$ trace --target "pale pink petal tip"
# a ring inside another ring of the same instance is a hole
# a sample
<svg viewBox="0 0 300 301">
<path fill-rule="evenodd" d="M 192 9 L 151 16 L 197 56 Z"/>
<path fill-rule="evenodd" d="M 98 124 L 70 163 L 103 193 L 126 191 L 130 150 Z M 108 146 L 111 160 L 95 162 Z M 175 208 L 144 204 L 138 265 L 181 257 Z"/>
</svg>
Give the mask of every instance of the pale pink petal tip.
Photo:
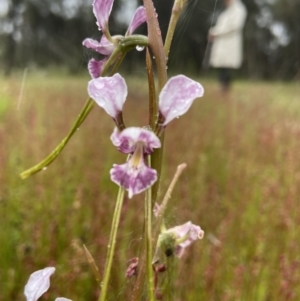
<svg viewBox="0 0 300 301">
<path fill-rule="evenodd" d="M 109 17 L 111 12 L 114 0 L 94 0 L 93 5 L 93 12 L 97 20 L 96 24 L 98 25 L 99 29 L 103 31 L 106 30 L 108 22 Z"/>
<path fill-rule="evenodd" d="M 31 274 L 27 283 L 24 289 L 24 293 L 27 301 L 35 301 L 49 289 L 50 285 L 50 276 L 55 272 L 55 268 L 53 267 L 48 267 L 41 270 L 39 270 Z"/>
<path fill-rule="evenodd" d="M 103 77 L 92 79 L 88 84 L 88 93 L 90 97 L 112 117 L 115 119 L 122 110 L 127 96 L 127 86 L 124 78 L 118 73 L 111 77 Z"/>
<path fill-rule="evenodd" d="M 190 107 L 195 99 L 199 97 L 202 97 L 204 93 L 204 89 L 201 84 L 183 75 L 179 75 L 174 77 L 170 78 L 162 90 L 159 96 L 159 110 L 162 115 L 164 119 L 162 126 L 165 126 L 171 121 L 175 118 L 180 116 L 187 112 Z"/>
<path fill-rule="evenodd" d="M 137 167 L 132 165 L 130 160 L 124 164 L 120 165 L 114 164 L 110 172 L 111 180 L 128 191 L 128 198 L 132 198 L 133 195 L 138 194 L 144 191 L 150 187 L 156 182 L 157 178 L 157 171 L 145 165 L 143 161 Z"/>
<path fill-rule="evenodd" d="M 136 29 L 138 27 L 147 20 L 146 15 L 145 7 L 141 6 L 137 8 L 128 28 L 126 35 L 132 35 L 132 34 Z"/>
</svg>

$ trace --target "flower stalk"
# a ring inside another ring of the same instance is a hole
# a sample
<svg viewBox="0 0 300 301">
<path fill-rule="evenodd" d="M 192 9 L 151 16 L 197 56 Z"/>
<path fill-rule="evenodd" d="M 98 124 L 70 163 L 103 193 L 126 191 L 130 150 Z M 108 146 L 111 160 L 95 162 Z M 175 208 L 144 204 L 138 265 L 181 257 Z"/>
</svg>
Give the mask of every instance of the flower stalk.
<svg viewBox="0 0 300 301">
<path fill-rule="evenodd" d="M 150 187 L 146 192 L 145 203 L 145 239 L 146 261 L 146 271 L 147 269 L 146 276 L 147 282 L 148 300 L 150 301 L 154 301 L 154 283 L 153 278 L 152 259 L 153 255 L 152 248 L 152 191 Z M 151 158 L 152 157 L 148 156 L 148 165 L 151 166 Z"/>
<path fill-rule="evenodd" d="M 112 222 L 111 231 L 108 245 L 107 246 L 107 254 L 104 273 L 103 280 L 101 284 L 101 289 L 100 294 L 99 301 L 104 301 L 106 300 L 111 271 L 116 243 L 116 239 L 120 221 L 121 211 L 123 203 L 125 190 L 121 187 L 120 186 L 118 193 L 115 209 Z"/>
<path fill-rule="evenodd" d="M 168 61 L 168 57 L 171 45 L 175 31 L 176 26 L 180 16 L 186 3 L 187 3 L 187 0 L 175 0 L 172 10 L 171 18 L 169 24 L 164 46 L 164 52 L 166 59 L 166 61 Z"/>
</svg>

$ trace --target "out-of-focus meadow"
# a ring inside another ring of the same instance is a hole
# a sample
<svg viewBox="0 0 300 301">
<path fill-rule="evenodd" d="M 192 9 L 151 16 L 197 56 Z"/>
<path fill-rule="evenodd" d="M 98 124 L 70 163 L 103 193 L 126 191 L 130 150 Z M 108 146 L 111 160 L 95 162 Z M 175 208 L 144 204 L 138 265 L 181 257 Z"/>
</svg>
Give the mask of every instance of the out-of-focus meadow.
<svg viewBox="0 0 300 301">
<path fill-rule="evenodd" d="M 164 194 L 178 164 L 186 162 L 188 166 L 174 190 L 167 215 L 167 226 L 174 226 L 190 220 L 204 228 L 205 238 L 188 249 L 178 263 L 176 300 L 194 301 L 199 300 L 299 300 L 300 296 L 300 117 L 300 86 L 294 83 L 237 82 L 229 99 L 221 98 L 215 82 L 198 80 L 204 84 L 206 92 L 204 97 L 195 101 L 189 113 L 172 122 L 167 128 L 165 153 L 160 200 Z M 82 77 L 47 76 L 41 74 L 28 76 L 21 96 L 22 76 L 0 79 L 0 218 L 1 222 L 0 237 L 1 246 L 0 267 L 0 301 L 23 300 L 23 288 L 30 274 L 35 270 L 54 265 L 57 269 L 51 280 L 51 289 L 41 300 L 51 300 L 60 295 L 77 301 L 96 300 L 98 289 L 82 250 L 82 244 L 86 245 L 95 258 L 102 272 L 116 193 L 116 185 L 109 180 L 109 171 L 113 163 L 122 163 L 126 158 L 112 146 L 109 137 L 115 125 L 100 107 L 95 108 L 59 157 L 48 169 L 26 180 L 20 180 L 19 173 L 45 157 L 65 135 L 85 102 L 87 79 Z M 143 226 L 143 195 L 125 200 L 113 271 L 110 300 L 129 300 L 134 281 L 125 279 L 125 271 L 129 260 L 137 255 Z M 125 108 L 125 121 L 129 125 L 147 125 L 147 113 L 146 78 L 142 76 L 128 79 L 129 95 Z"/>
</svg>

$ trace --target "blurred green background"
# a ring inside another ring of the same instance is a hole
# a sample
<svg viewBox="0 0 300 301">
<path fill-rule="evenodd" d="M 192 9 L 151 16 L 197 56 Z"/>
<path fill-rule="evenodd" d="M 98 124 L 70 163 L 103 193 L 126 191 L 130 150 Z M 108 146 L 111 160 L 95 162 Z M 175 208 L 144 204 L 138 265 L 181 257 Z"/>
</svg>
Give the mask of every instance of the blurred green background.
<svg viewBox="0 0 300 301">
<path fill-rule="evenodd" d="M 161 200 L 178 164 L 185 162 L 188 166 L 173 193 L 166 219 L 167 225 L 171 227 L 190 220 L 205 229 L 205 237 L 188 249 L 178 263 L 176 300 L 297 300 L 300 295 L 299 281 L 300 247 L 300 212 L 299 207 L 300 185 L 300 105 L 299 98 L 300 86 L 296 83 L 270 83 L 237 81 L 230 97 L 226 100 L 221 97 L 214 81 L 199 78 L 207 92 L 202 99 L 196 100 L 188 113 L 170 124 L 167 129 L 162 184 L 159 196 Z M 117 188 L 109 179 L 109 171 L 113 163 L 122 163 L 126 159 L 111 144 L 109 137 L 113 129 L 113 122 L 99 107 L 95 108 L 57 160 L 45 170 L 25 180 L 19 179 L 19 173 L 45 157 L 65 135 L 85 101 L 87 77 L 72 77 L 63 75 L 38 73 L 27 77 L 21 102 L 19 96 L 23 74 L 1 80 L 0 159 L 0 218 L 1 222 L 0 243 L 0 301 L 23 300 L 23 288 L 31 272 L 46 266 L 54 266 L 58 269 L 52 278 L 50 293 L 41 299 L 52 300 L 57 296 L 65 296 L 75 300 L 97 300 L 98 289 L 82 250 L 82 243 L 86 244 L 102 272 Z M 129 260 L 136 256 L 140 245 L 143 225 L 143 195 L 129 199 L 125 198 L 112 279 L 110 300 L 130 300 L 134 280 L 127 280 L 124 275 Z M 124 117 L 127 125 L 147 125 L 147 106 L 146 73 L 138 77 L 127 77 L 129 95 L 125 108 Z"/>
</svg>

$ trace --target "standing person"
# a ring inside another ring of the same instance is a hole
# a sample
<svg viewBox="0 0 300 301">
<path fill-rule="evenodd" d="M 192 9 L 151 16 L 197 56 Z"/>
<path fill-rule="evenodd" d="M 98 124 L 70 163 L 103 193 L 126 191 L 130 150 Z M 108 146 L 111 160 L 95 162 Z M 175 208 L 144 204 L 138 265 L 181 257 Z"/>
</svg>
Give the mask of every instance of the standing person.
<svg viewBox="0 0 300 301">
<path fill-rule="evenodd" d="M 219 69 L 219 76 L 222 92 L 226 93 L 229 91 L 231 84 L 231 69 L 237 69 L 241 67 L 243 55 L 242 44 L 242 32 L 247 14 L 246 8 L 240 0 L 223 0 L 225 4 L 226 8 L 219 16 L 217 20 L 216 25 L 209 30 L 208 39 L 212 44 L 210 60 L 210 66 Z"/>
</svg>

